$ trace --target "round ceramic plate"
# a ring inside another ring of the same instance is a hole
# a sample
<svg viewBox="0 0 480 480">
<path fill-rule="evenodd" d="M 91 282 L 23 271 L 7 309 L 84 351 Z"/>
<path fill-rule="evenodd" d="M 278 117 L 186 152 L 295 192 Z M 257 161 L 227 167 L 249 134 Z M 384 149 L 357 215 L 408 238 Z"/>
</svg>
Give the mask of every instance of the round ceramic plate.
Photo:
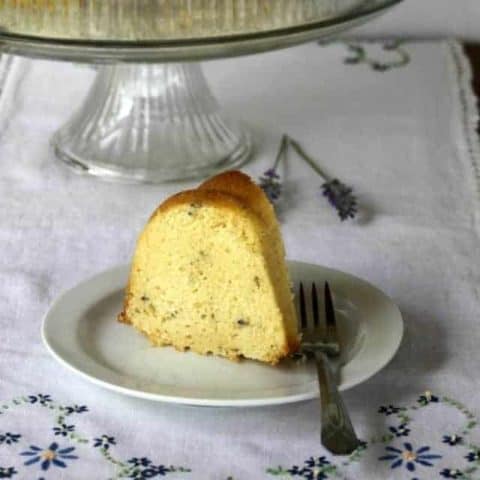
<svg viewBox="0 0 480 480">
<path fill-rule="evenodd" d="M 275 367 L 246 360 L 237 363 L 217 357 L 178 352 L 171 348 L 152 347 L 146 338 L 131 326 L 118 323 L 116 317 L 122 308 L 123 292 L 127 279 L 129 266 L 120 266 L 94 276 L 61 295 L 54 303 L 44 318 L 42 329 L 42 338 L 47 348 L 56 360 L 91 382 L 123 394 L 159 401 L 202 406 L 220 406 L 243 407 L 290 403 L 314 398 L 319 394 L 315 366 L 302 360 L 287 359 Z M 288 265 L 293 282 L 297 285 L 300 280 L 307 285 L 314 281 L 321 286 L 327 279 L 331 286 L 343 348 L 340 373 L 340 389 L 345 390 L 365 381 L 388 363 L 398 349 L 403 333 L 403 324 L 400 312 L 388 297 L 366 282 L 348 274 L 316 265 L 290 261 Z"/>
</svg>

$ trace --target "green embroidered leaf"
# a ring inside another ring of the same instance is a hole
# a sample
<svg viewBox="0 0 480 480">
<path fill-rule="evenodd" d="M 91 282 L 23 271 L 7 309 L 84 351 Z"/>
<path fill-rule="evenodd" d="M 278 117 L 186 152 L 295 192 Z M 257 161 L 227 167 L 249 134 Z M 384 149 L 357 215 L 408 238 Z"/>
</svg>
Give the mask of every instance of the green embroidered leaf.
<svg viewBox="0 0 480 480">
<path fill-rule="evenodd" d="M 344 59 L 344 63 L 348 65 L 365 64 L 369 66 L 372 70 L 380 72 L 385 72 L 392 69 L 402 67 L 409 64 L 411 60 L 408 52 L 402 46 L 400 41 L 393 42 L 387 42 L 382 45 L 382 49 L 384 52 L 388 52 L 390 58 L 383 60 L 384 59 L 370 57 L 365 46 L 353 44 L 347 44 L 347 48 L 352 55 Z"/>
<path fill-rule="evenodd" d="M 331 464 L 324 467 L 325 468 L 320 469 L 320 471 L 328 474 L 332 473 L 337 470 L 337 467 L 335 465 Z"/>
<path fill-rule="evenodd" d="M 289 475 L 289 472 L 281 467 L 280 465 L 278 468 L 269 468 L 265 471 L 268 473 L 272 475 L 278 476 L 281 475 Z"/>
<path fill-rule="evenodd" d="M 411 421 L 411 419 L 408 415 L 404 414 L 399 414 L 398 417 L 401 421 L 402 423 L 407 424 Z"/>
</svg>

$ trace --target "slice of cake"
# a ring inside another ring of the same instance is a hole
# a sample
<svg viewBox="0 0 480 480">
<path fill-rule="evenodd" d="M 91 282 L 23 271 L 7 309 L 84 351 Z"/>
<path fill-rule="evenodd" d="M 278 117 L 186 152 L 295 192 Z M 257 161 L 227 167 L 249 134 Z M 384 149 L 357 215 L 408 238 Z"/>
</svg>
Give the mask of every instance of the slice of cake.
<svg viewBox="0 0 480 480">
<path fill-rule="evenodd" d="M 245 175 L 236 171 L 222 174 L 212 178 L 196 189 L 182 192 L 171 197 L 158 207 L 140 235 L 134 256 L 123 311 L 119 317 L 120 321 L 131 324 L 147 335 L 154 345 L 171 345 L 180 350 L 191 350 L 201 354 L 213 354 L 235 359 L 244 357 L 274 364 L 298 348 L 297 324 L 285 259 L 284 249 L 278 224 L 272 207 L 262 190 Z"/>
</svg>

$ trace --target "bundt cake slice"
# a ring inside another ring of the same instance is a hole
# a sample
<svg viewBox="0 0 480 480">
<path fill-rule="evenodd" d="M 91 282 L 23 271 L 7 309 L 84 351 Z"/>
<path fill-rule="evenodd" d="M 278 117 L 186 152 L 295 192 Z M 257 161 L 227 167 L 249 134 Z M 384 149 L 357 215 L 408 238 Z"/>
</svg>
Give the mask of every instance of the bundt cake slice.
<svg viewBox="0 0 480 480">
<path fill-rule="evenodd" d="M 295 313 L 285 262 L 283 244 L 273 210 L 263 192 L 246 176 L 238 172 L 229 172 L 213 178 L 194 190 L 182 192 L 166 200 L 153 214 L 139 238 L 133 260 L 125 298 L 124 309 L 118 318 L 146 334 L 154 345 L 171 345 L 180 350 L 191 350 L 201 354 L 213 354 L 235 359 L 244 357 L 274 364 L 298 348 Z"/>
<path fill-rule="evenodd" d="M 199 186 L 200 189 L 207 189 L 220 191 L 232 195 L 242 202 L 248 204 L 257 215 L 262 218 L 267 227 L 266 235 L 268 235 L 267 248 L 273 250 L 272 255 L 276 258 L 273 264 L 269 265 L 272 277 L 277 278 L 276 285 L 277 300 L 281 305 L 282 312 L 285 312 L 285 326 L 289 342 L 293 345 L 297 345 L 298 339 L 297 323 L 290 281 L 285 260 L 285 250 L 278 221 L 273 206 L 261 188 L 247 175 L 238 171 L 227 171 L 211 178 Z"/>
</svg>

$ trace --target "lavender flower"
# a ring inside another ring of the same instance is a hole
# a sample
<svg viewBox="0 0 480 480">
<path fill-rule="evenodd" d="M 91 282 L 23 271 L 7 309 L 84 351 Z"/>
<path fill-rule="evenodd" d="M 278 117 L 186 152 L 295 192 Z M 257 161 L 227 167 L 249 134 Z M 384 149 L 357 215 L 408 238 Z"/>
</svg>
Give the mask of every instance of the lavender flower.
<svg viewBox="0 0 480 480">
<path fill-rule="evenodd" d="M 351 188 L 345 185 L 337 179 L 333 179 L 329 178 L 295 140 L 284 134 L 273 166 L 265 171 L 259 180 L 259 184 L 273 205 L 280 199 L 282 192 L 282 185 L 281 178 L 277 170 L 281 160 L 287 158 L 288 150 L 290 145 L 296 152 L 324 181 L 321 187 L 324 195 L 332 206 L 336 209 L 339 216 L 342 221 L 356 216 L 357 210 L 357 201 Z"/>
<path fill-rule="evenodd" d="M 357 202 L 353 192 L 352 188 L 348 187 L 337 179 L 333 179 L 324 183 L 322 186 L 323 195 L 327 198 L 330 204 L 336 209 L 341 221 L 343 221 L 349 218 L 354 218 L 357 212 Z"/>
<path fill-rule="evenodd" d="M 281 196 L 282 188 L 281 178 L 277 171 L 280 161 L 286 157 L 288 146 L 288 137 L 283 134 L 279 149 L 273 167 L 266 170 L 260 178 L 258 183 L 272 204 L 275 204 Z"/>
<path fill-rule="evenodd" d="M 264 172 L 263 176 L 260 177 L 260 186 L 271 202 L 271 203 L 275 203 L 280 198 L 282 191 L 282 185 L 280 180 L 280 176 L 274 168 L 270 168 Z"/>
<path fill-rule="evenodd" d="M 343 221 L 349 218 L 354 218 L 357 212 L 357 201 L 353 193 L 353 189 L 345 185 L 337 179 L 330 179 L 320 168 L 295 140 L 287 137 L 288 142 L 301 158 L 306 161 L 309 165 L 319 176 L 323 178 L 324 182 L 321 187 L 324 195 L 332 206 L 336 209 L 341 220 Z"/>
</svg>

